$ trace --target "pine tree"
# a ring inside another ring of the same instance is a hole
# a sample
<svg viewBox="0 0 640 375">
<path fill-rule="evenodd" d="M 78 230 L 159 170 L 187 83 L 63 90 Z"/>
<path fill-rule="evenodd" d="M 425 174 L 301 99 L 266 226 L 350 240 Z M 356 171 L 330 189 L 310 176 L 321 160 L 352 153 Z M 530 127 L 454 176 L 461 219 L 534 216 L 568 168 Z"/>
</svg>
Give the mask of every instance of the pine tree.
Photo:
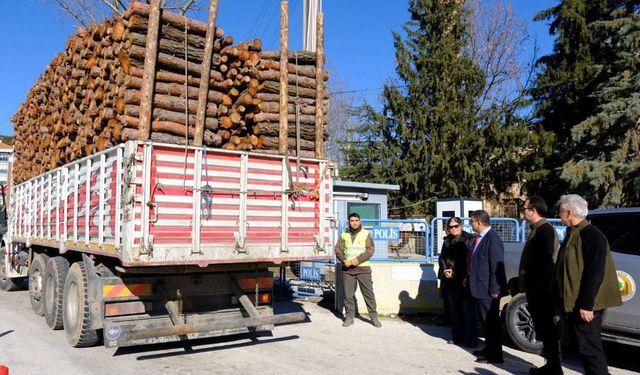
<svg viewBox="0 0 640 375">
<path fill-rule="evenodd" d="M 508 111 L 496 108 L 481 108 L 481 95 L 486 84 L 484 72 L 464 52 L 467 41 L 467 19 L 462 1 L 432 0 L 411 0 L 409 8 L 412 20 L 405 24 L 406 38 L 394 33 L 398 77 L 396 82 L 385 85 L 382 95 L 384 108 L 379 112 L 368 106 L 362 107 L 363 126 L 357 130 L 358 137 L 349 141 L 346 149 L 347 167 L 341 168 L 341 175 L 346 178 L 364 181 L 399 184 L 401 191 L 391 197 L 389 205 L 395 215 L 405 215 L 430 213 L 437 198 L 463 196 L 487 198 L 495 197 L 520 179 L 521 170 L 537 167 L 548 153 L 548 134 L 543 131 L 533 131 L 530 125 L 515 115 L 524 103 L 513 103 Z"/>
<path fill-rule="evenodd" d="M 483 86 L 483 75 L 470 59 L 461 53 L 466 33 L 463 18 L 463 1 L 429 0 L 410 0 L 409 5 L 411 19 L 403 26 L 407 36 L 405 40 L 397 33 L 393 33 L 398 77 L 397 82 L 385 85 L 383 92 L 383 110 L 379 113 L 367 106 L 363 108 L 367 126 L 361 130 L 370 133 L 347 154 L 352 167 L 343 170 L 343 176 L 354 179 L 379 180 L 400 185 L 401 190 L 392 200 L 390 207 L 400 207 L 399 214 L 424 213 L 429 211 L 436 197 L 470 195 L 476 193 L 468 187 L 473 186 L 473 180 L 482 174 L 481 167 L 470 155 L 477 146 L 473 138 L 477 108 L 476 102 Z"/>
<path fill-rule="evenodd" d="M 598 83 L 598 62 L 605 58 L 600 45 L 594 38 L 592 26 L 593 22 L 603 19 L 607 6 L 607 0 L 562 0 L 559 5 L 541 12 L 534 19 L 539 21 L 551 19 L 549 33 L 556 36 L 553 53 L 539 59 L 538 63 L 540 71 L 531 95 L 535 103 L 534 114 L 537 125 L 554 134 L 552 156 L 546 159 L 544 167 L 527 174 L 529 193 L 537 193 L 546 197 L 549 202 L 555 202 L 568 188 L 566 181 L 560 178 L 563 164 L 576 153 L 576 146 L 572 137 L 572 128 L 596 113 L 596 99 L 591 95 Z"/>
<path fill-rule="evenodd" d="M 593 23 L 594 36 L 601 47 L 602 57 L 597 65 L 597 78 L 600 82 L 588 99 L 595 104 L 594 113 L 571 129 L 572 140 L 576 146 L 571 159 L 564 164 L 562 178 L 570 183 L 571 187 L 586 195 L 591 204 L 607 206 L 636 205 L 640 204 L 640 62 L 637 54 L 640 47 L 640 18 L 637 1 L 610 1 L 607 17 Z"/>
</svg>

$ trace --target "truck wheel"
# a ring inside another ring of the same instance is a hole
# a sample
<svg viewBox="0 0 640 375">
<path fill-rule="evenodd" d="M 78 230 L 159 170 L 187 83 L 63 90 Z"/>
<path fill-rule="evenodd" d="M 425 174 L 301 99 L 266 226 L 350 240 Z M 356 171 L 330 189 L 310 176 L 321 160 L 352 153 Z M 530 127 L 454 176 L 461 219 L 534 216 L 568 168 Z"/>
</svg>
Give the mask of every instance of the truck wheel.
<svg viewBox="0 0 640 375">
<path fill-rule="evenodd" d="M 49 256 L 43 253 L 35 255 L 29 268 L 28 274 L 29 280 L 29 296 L 31 305 L 34 313 L 40 316 L 44 315 L 43 296 L 42 294 L 44 281 L 44 274 Z"/>
<path fill-rule="evenodd" d="M 90 329 L 90 315 L 88 299 L 87 274 L 84 263 L 81 261 L 73 264 L 70 268 L 64 285 L 63 306 L 63 324 L 66 336 L 71 345 L 75 347 L 86 347 L 94 345 L 98 342 L 98 336 L 96 330 Z"/>
<path fill-rule="evenodd" d="M 532 353 L 540 354 L 542 350 L 542 342 L 536 340 L 535 331 L 532 318 L 527 306 L 526 296 L 523 294 L 518 294 L 512 298 L 506 307 L 505 320 L 507 333 L 516 347 L 521 350 Z"/>
<path fill-rule="evenodd" d="M 60 330 L 63 326 L 62 311 L 65 280 L 69 270 L 69 263 L 64 257 L 56 256 L 48 260 L 44 276 L 43 298 L 45 322 L 54 330 Z"/>
<path fill-rule="evenodd" d="M 25 278 L 11 278 L 7 277 L 6 270 L 6 249 L 4 245 L 0 250 L 0 290 L 5 291 L 12 291 L 21 289 Z"/>
</svg>

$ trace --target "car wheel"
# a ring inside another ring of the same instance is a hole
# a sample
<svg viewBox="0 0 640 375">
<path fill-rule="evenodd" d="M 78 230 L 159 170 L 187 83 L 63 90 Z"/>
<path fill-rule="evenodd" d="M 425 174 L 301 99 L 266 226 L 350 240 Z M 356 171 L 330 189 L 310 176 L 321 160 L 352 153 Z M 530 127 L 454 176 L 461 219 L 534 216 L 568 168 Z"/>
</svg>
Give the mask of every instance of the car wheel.
<svg viewBox="0 0 640 375">
<path fill-rule="evenodd" d="M 542 351 L 542 342 L 537 340 L 532 318 L 528 308 L 526 298 L 524 294 L 518 294 L 512 298 L 506 307 L 505 314 L 505 318 L 506 330 L 508 335 L 516 347 L 521 350 L 532 353 L 540 354 Z"/>
</svg>

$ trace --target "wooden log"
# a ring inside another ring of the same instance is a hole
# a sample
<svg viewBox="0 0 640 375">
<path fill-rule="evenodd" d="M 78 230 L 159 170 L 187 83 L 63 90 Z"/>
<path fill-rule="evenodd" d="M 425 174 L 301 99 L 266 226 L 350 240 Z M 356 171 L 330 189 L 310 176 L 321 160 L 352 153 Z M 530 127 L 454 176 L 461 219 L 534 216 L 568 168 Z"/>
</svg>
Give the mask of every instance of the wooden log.
<svg viewBox="0 0 640 375">
<path fill-rule="evenodd" d="M 315 66 L 311 66 L 309 65 L 305 66 L 297 65 L 289 63 L 287 65 L 289 73 L 294 75 L 303 76 L 315 79 L 316 73 Z M 258 70 L 273 70 L 280 71 L 280 62 L 278 61 L 267 60 L 261 59 L 257 66 Z M 328 79 L 328 73 L 326 72 L 324 74 Z"/>
<path fill-rule="evenodd" d="M 149 27 L 144 56 L 144 69 L 143 80 L 141 89 L 142 93 L 142 98 L 140 106 L 140 140 L 148 140 L 151 126 L 151 117 L 155 78 L 155 74 L 158 51 L 158 40 L 160 16 L 160 0 L 151 0 L 151 4 L 149 16 Z"/>
<path fill-rule="evenodd" d="M 198 105 L 196 117 L 196 124 L 194 140 L 194 145 L 198 146 L 202 145 L 203 139 L 203 132 L 205 127 L 206 115 L 207 99 L 209 87 L 209 81 L 211 69 L 211 60 L 213 52 L 213 44 L 215 37 L 215 27 L 218 4 L 218 0 L 211 0 L 210 4 L 208 21 L 206 30 L 204 56 L 201 67 L 201 77 L 199 90 Z"/>
<path fill-rule="evenodd" d="M 287 139 L 288 127 L 287 117 L 288 83 L 288 72 L 286 64 L 282 64 L 280 69 L 278 93 L 279 93 L 279 112 L 278 116 L 279 124 L 279 144 L 278 148 L 281 154 L 285 154 L 288 149 Z M 278 57 L 281 60 L 285 60 L 287 55 L 288 47 L 288 34 L 289 30 L 288 13 L 288 2 L 282 0 L 281 5 L 280 46 L 280 49 Z M 254 117 L 254 121 L 258 122 L 261 121 Z"/>
<path fill-rule="evenodd" d="M 185 39 L 184 32 L 184 24 L 176 27 L 170 24 L 162 23 L 160 33 L 161 38 L 183 44 Z M 148 27 L 148 19 L 142 16 L 136 15 L 131 15 L 128 20 L 128 30 L 133 31 L 137 31 L 142 34 L 146 34 Z M 192 29 L 188 29 L 187 36 L 187 44 L 192 47 L 203 49 L 205 44 L 205 40 L 204 35 L 196 34 Z M 216 30 L 216 38 L 221 39 L 216 41 L 217 50 L 221 49 L 224 45 L 222 38 L 224 38 L 222 29 L 218 28 Z"/>
<path fill-rule="evenodd" d="M 185 107 L 185 99 L 173 96 L 165 95 L 155 93 L 154 98 L 153 107 L 164 109 L 171 111 L 184 113 Z M 139 105 L 141 94 L 138 90 L 127 90 L 124 99 L 126 104 L 130 104 Z M 209 102 L 207 105 L 207 115 L 215 118 L 218 114 L 217 104 Z M 197 110 L 197 102 L 194 100 L 189 100 L 187 105 L 189 114 L 196 114 Z"/>
<path fill-rule="evenodd" d="M 287 51 L 286 56 L 289 62 L 298 65 L 316 65 L 316 56 L 314 52 L 306 51 Z M 282 61 L 283 58 L 279 51 L 261 51 L 260 54 L 260 58 L 264 60 Z"/>
<path fill-rule="evenodd" d="M 184 45 L 178 42 L 162 38 L 159 39 L 159 51 L 179 58 L 184 59 L 185 55 L 185 50 Z M 205 53 L 202 48 L 192 46 L 188 44 L 186 53 L 189 61 L 197 63 L 201 63 Z M 127 38 L 133 45 L 145 47 L 146 43 L 146 35 L 133 32 L 129 32 Z M 215 61 L 220 59 L 220 54 L 213 55 Z"/>
<path fill-rule="evenodd" d="M 278 104 L 279 102 L 279 95 L 274 93 L 258 92 L 255 97 L 263 102 L 275 103 Z M 315 98 L 296 98 L 291 96 L 287 99 L 289 104 L 294 104 L 297 100 L 301 105 L 306 106 L 311 106 L 315 107 Z M 328 101 L 324 99 L 324 106 L 328 105 Z"/>
<path fill-rule="evenodd" d="M 185 96 L 185 86 L 175 83 L 171 83 L 157 82 L 155 89 L 156 93 L 174 96 L 183 97 Z M 227 95 L 217 91 L 209 90 L 208 95 L 208 102 L 219 104 L 223 104 L 227 101 L 231 104 L 230 100 Z M 141 89 L 142 80 L 139 77 L 129 76 L 126 81 L 126 87 L 134 89 Z M 198 99 L 198 90 L 194 87 L 188 86 L 186 91 L 188 99 Z"/>
<path fill-rule="evenodd" d="M 311 78 L 304 76 L 297 76 L 294 74 L 289 73 L 287 76 L 288 78 L 288 84 L 292 86 L 297 86 L 305 88 L 314 89 L 316 88 L 316 82 L 315 78 Z M 259 72 L 259 76 L 258 78 L 262 81 L 279 81 L 280 77 L 280 70 L 263 70 Z"/>
<path fill-rule="evenodd" d="M 255 123 L 264 122 L 279 122 L 282 118 L 281 114 L 261 112 L 262 113 L 255 114 L 254 119 Z M 313 115 L 300 115 L 299 120 L 301 124 L 315 125 L 316 117 Z M 295 113 L 291 114 L 287 114 L 284 118 L 287 123 L 296 123 L 296 117 Z"/>
<path fill-rule="evenodd" d="M 184 136 L 175 135 L 167 133 L 157 132 L 151 132 L 151 140 L 155 142 L 167 143 L 171 144 L 184 145 L 188 143 Z M 137 140 L 139 136 L 138 130 L 134 128 L 123 128 L 121 139 L 122 143 L 128 140 Z M 215 144 L 211 144 L 211 146 L 216 146 Z"/>
<path fill-rule="evenodd" d="M 280 107 L 279 103 L 273 102 L 261 102 L 258 106 L 261 112 L 270 113 L 279 113 L 279 109 Z M 315 106 L 305 105 L 300 104 L 300 113 L 306 115 L 315 115 Z M 289 101 L 287 108 L 287 113 L 295 113 L 295 104 L 290 102 Z"/>
<path fill-rule="evenodd" d="M 186 79 L 184 74 L 175 73 L 166 71 L 156 71 L 156 81 L 161 82 L 184 84 L 186 80 L 188 86 L 199 87 L 200 83 L 200 79 L 191 76 L 187 76 Z M 211 77 L 210 81 L 210 86 L 215 90 L 227 90 L 231 87 L 232 83 L 228 80 L 218 81 Z M 129 70 L 131 75 L 137 77 L 142 78 L 143 71 L 138 68 L 133 67 Z"/>
<path fill-rule="evenodd" d="M 185 118 L 185 113 L 175 112 L 159 108 L 154 108 L 153 110 L 152 117 L 154 121 L 167 121 L 184 125 L 188 122 Z M 136 105 L 125 105 L 125 114 L 134 117 L 140 117 L 140 107 Z M 205 124 L 206 129 L 214 131 L 218 129 L 218 118 L 207 118 Z M 189 114 L 188 117 L 189 125 L 194 127 L 196 116 L 193 114 Z"/>
<path fill-rule="evenodd" d="M 194 20 L 174 13 L 165 11 L 162 15 L 162 22 L 178 28 L 184 28 L 185 22 L 187 23 L 188 29 L 195 33 L 204 37 L 206 34 L 207 24 L 201 21 Z M 141 2 L 132 2 L 127 10 L 122 17 L 127 18 L 134 14 L 149 17 L 151 8 L 150 6 Z M 224 31 L 220 28 L 216 28 L 216 37 L 220 38 L 224 36 Z"/>
<path fill-rule="evenodd" d="M 316 81 L 317 85 L 316 90 L 316 101 L 315 122 L 316 128 L 315 147 L 315 158 L 324 158 L 323 136 L 324 130 L 324 112 L 322 108 L 322 102 L 325 91 L 324 88 L 324 81 L 322 77 L 324 58 L 324 43 L 323 14 L 321 11 L 317 14 L 316 35 Z"/>
<path fill-rule="evenodd" d="M 315 89 L 297 88 L 288 85 L 287 90 L 287 94 L 290 96 L 298 96 L 304 98 L 315 99 L 316 97 Z M 258 92 L 265 93 L 279 93 L 280 88 L 280 84 L 276 82 L 266 81 L 261 84 Z M 322 96 L 328 99 L 328 93 Z"/>
<path fill-rule="evenodd" d="M 253 133 L 257 135 L 262 135 L 266 136 L 275 137 L 279 136 L 279 123 L 274 123 L 262 122 L 254 125 L 252 128 Z M 311 125 L 301 124 L 300 129 L 300 134 L 301 138 L 306 140 L 313 141 L 315 140 L 316 133 L 315 126 Z M 289 123 L 288 137 L 295 138 L 296 132 L 295 127 L 295 123 Z M 325 130 L 325 132 L 322 139 L 327 139 L 329 135 Z"/>
<path fill-rule="evenodd" d="M 171 71 L 176 72 L 185 72 L 185 60 L 163 53 L 158 53 L 158 65 Z M 129 57 L 140 60 L 144 59 L 145 49 L 138 46 L 132 46 L 129 50 Z M 191 62 L 186 62 L 187 73 L 197 77 L 201 77 L 201 65 Z M 213 70 L 210 74 L 210 78 L 222 82 L 223 78 L 220 72 Z"/>
<path fill-rule="evenodd" d="M 188 128 L 182 124 L 169 121 L 162 121 L 154 120 L 152 123 L 152 127 L 153 133 L 157 132 L 160 133 L 167 133 L 184 137 L 188 133 L 188 137 L 192 140 L 195 130 L 190 127 Z M 203 135 L 205 143 L 208 145 L 220 145 L 221 141 L 221 137 L 215 133 L 206 130 Z M 135 117 L 124 115 L 120 119 L 125 125 L 125 129 L 130 128 L 139 129 L 140 123 L 139 119 Z M 128 136 L 130 132 L 125 130 L 124 133 Z M 141 136 L 139 132 L 137 136 Z"/>
</svg>

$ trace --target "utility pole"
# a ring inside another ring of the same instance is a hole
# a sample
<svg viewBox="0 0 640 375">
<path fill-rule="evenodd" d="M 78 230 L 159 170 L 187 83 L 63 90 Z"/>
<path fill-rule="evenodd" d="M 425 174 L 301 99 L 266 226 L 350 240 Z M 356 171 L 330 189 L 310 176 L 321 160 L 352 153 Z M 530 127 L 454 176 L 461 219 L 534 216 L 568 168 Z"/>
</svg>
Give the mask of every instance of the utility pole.
<svg viewBox="0 0 640 375">
<path fill-rule="evenodd" d="M 303 50 L 308 51 L 315 52 L 317 45 L 316 33 L 317 25 L 317 14 L 322 12 L 322 0 L 303 0 Z"/>
</svg>

